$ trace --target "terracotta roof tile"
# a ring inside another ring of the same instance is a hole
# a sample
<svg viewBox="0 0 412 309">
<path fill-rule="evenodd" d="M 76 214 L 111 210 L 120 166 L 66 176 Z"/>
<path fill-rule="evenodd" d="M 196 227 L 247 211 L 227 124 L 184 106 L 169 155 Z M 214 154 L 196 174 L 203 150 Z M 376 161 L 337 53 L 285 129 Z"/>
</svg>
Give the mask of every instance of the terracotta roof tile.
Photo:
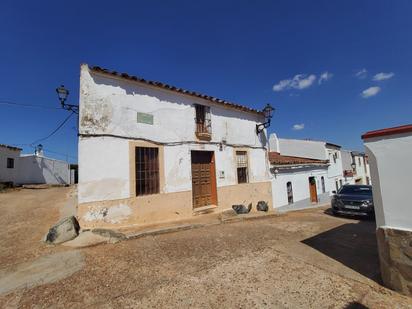
<svg viewBox="0 0 412 309">
<path fill-rule="evenodd" d="M 391 135 L 405 133 L 412 132 L 412 124 L 408 124 L 410 125 L 406 125 L 395 127 L 387 128 L 378 130 L 370 131 L 362 135 L 361 138 L 364 139 L 375 137 Z"/>
<path fill-rule="evenodd" d="M 115 71 L 111 71 L 107 69 L 102 68 L 98 66 L 93 66 L 89 68 L 93 71 L 119 77 L 126 79 L 135 81 L 143 83 L 165 89 L 185 94 L 200 98 L 214 102 L 230 108 L 232 108 L 243 111 L 257 114 L 261 116 L 265 116 L 263 112 L 252 108 L 228 101 L 211 96 L 192 91 L 187 90 L 156 81 L 152 81 L 148 80 L 135 76 L 130 75 L 126 73 L 119 73 Z"/>
<path fill-rule="evenodd" d="M 327 160 L 322 160 L 299 157 L 289 156 L 282 155 L 277 152 L 269 152 L 269 160 L 271 164 L 276 165 L 286 165 L 307 164 L 327 164 L 330 162 Z"/>
</svg>

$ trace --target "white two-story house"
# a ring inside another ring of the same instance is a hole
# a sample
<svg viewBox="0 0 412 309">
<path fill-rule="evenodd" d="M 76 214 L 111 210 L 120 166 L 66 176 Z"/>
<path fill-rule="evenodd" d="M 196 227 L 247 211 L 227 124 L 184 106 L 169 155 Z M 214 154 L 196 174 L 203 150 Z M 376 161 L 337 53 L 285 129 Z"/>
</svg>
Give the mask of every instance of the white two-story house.
<svg viewBox="0 0 412 309">
<path fill-rule="evenodd" d="M 257 134 L 256 125 L 266 122 L 263 112 L 216 98 L 164 84 L 83 64 L 81 68 L 80 85 L 78 216 L 83 227 L 143 225 L 185 219 L 201 213 L 222 211 L 236 204 L 252 204 L 254 210 L 258 201 L 266 201 L 272 207 L 271 186 L 267 154 L 267 144 L 266 129 Z"/>
<path fill-rule="evenodd" d="M 344 183 L 342 164 L 341 147 L 338 145 L 323 141 L 290 139 L 280 138 L 278 140 L 278 146 L 281 155 L 325 161 L 325 160 L 329 162 L 327 170 L 327 174 L 323 185 L 317 181 L 317 188 L 323 187 L 324 188 L 323 192 L 328 192 L 332 195 L 332 191 L 337 191 Z M 274 143 L 271 143 L 271 150 L 275 149 Z"/>
<path fill-rule="evenodd" d="M 341 150 L 344 181 L 345 184 L 360 184 L 369 185 L 371 184 L 370 173 L 370 169 L 368 161 L 368 157 L 362 152 L 346 150 Z"/>
</svg>

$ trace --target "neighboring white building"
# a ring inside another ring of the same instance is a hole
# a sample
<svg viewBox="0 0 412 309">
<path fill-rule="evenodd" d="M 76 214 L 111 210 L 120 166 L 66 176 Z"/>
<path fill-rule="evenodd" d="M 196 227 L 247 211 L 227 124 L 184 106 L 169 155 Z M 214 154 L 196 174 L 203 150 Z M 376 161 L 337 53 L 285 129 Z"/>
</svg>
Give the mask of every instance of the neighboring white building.
<svg viewBox="0 0 412 309">
<path fill-rule="evenodd" d="M 189 218 L 203 212 L 217 212 L 230 208 L 233 204 L 255 205 L 259 200 L 267 201 L 272 208 L 268 161 L 266 131 L 256 134 L 256 125 L 265 121 L 264 114 L 259 111 L 212 97 L 156 82 L 149 81 L 126 74 L 120 74 L 82 64 L 80 83 L 79 156 L 78 215 L 83 226 L 118 226 L 143 225 Z"/>
<path fill-rule="evenodd" d="M 295 157 L 282 155 L 277 152 L 269 152 L 269 159 L 271 164 L 272 184 L 273 203 L 278 211 L 283 211 L 300 209 L 312 206 L 326 203 L 330 201 L 329 193 L 326 189 L 326 181 L 329 162 L 326 160 L 321 160 Z"/>
<path fill-rule="evenodd" d="M 18 160 L 22 149 L 21 148 L 0 144 L 0 183 L 8 183 L 12 185 L 16 182 L 18 175 L 19 165 Z"/>
<path fill-rule="evenodd" d="M 365 154 L 365 153 L 354 151 L 351 152 L 352 156 L 353 162 L 355 165 L 354 178 L 355 184 L 361 184 L 368 185 L 371 183 L 370 178 L 370 170 L 369 165 L 368 158 Z"/>
<path fill-rule="evenodd" d="M 22 149 L 12 146 L 0 145 L 0 183 L 10 183 L 14 185 L 33 184 L 70 184 L 70 165 L 66 162 L 46 157 L 41 154 L 29 154 L 23 155 L 20 153 Z"/>
<path fill-rule="evenodd" d="M 389 287 L 410 296 L 412 295 L 412 208 L 411 204 L 412 146 L 412 125 L 403 126 L 368 132 L 362 136 L 366 150 L 367 155 L 369 159 L 373 190 L 373 197 L 376 217 L 378 245 L 382 278 L 384 283 Z"/>
<path fill-rule="evenodd" d="M 363 152 L 345 150 L 341 150 L 344 181 L 344 184 L 360 184 L 369 185 L 371 184 L 370 175 L 370 170 L 368 161 L 368 157 Z"/>
<path fill-rule="evenodd" d="M 325 180 L 325 191 L 331 195 L 332 191 L 336 191 L 344 184 L 344 180 L 342 164 L 342 157 L 340 151 L 341 146 L 323 141 L 289 139 L 277 138 L 276 134 L 271 134 L 269 141 L 270 147 L 270 151 L 279 152 L 280 148 L 280 155 L 312 159 L 324 161 L 328 159 L 329 163 L 327 173 L 327 177 Z"/>
</svg>

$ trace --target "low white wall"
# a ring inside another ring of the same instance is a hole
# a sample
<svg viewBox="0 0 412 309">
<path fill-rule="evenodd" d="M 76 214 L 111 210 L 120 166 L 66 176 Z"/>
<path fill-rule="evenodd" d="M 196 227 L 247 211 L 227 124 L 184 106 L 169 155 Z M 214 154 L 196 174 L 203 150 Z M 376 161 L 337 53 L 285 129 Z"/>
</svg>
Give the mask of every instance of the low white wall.
<svg viewBox="0 0 412 309">
<path fill-rule="evenodd" d="M 373 188 L 373 193 L 377 227 L 387 226 L 388 227 L 406 229 L 412 230 L 411 182 L 412 168 L 411 157 L 412 159 L 412 133 L 405 133 L 394 135 L 370 138 L 364 141 L 366 149 L 366 153 L 369 157 L 369 162 Z"/>
<path fill-rule="evenodd" d="M 16 180 L 17 184 L 70 184 L 70 171 L 68 162 L 61 161 L 39 156 L 31 155 L 29 156 L 23 156 L 18 159 L 19 163 L 19 170 Z"/>
<path fill-rule="evenodd" d="M 318 195 L 323 194 L 322 190 L 321 179 L 323 175 L 325 182 L 325 187 L 327 182 L 327 167 L 324 168 L 302 168 L 285 171 L 281 171 L 277 174 L 273 175 L 272 182 L 272 190 L 274 207 L 276 208 L 288 205 L 287 184 L 289 181 L 292 183 L 293 195 L 293 199 L 294 203 L 303 200 L 310 198 L 309 177 L 315 177 L 317 182 L 317 191 Z M 326 188 L 325 193 L 328 193 L 328 188 Z"/>
</svg>

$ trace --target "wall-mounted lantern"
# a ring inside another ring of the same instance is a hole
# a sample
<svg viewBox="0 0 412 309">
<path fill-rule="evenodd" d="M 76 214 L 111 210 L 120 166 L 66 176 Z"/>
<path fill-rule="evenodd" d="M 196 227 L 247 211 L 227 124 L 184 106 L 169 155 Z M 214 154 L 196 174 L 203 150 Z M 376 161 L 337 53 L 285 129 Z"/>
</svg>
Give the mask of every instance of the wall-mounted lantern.
<svg viewBox="0 0 412 309">
<path fill-rule="evenodd" d="M 357 164 L 353 163 L 351 165 L 353 171 L 357 170 L 356 169 L 356 165 Z"/>
<path fill-rule="evenodd" d="M 62 108 L 73 112 L 74 113 L 78 114 L 79 110 L 79 106 L 78 105 L 68 104 L 65 103 L 69 94 L 69 90 L 67 90 L 64 86 L 64 85 L 59 86 L 61 87 L 56 88 L 56 91 L 58 95 Z"/>
<path fill-rule="evenodd" d="M 273 111 L 276 110 L 268 103 L 262 111 L 264 114 L 265 118 L 265 122 L 256 125 L 256 132 L 257 134 L 261 133 L 264 129 L 269 127 L 271 122 L 271 119 L 273 115 Z"/>
<path fill-rule="evenodd" d="M 69 92 L 64 86 L 64 85 L 59 86 L 61 87 L 56 88 L 56 91 L 58 95 L 58 97 L 61 103 L 62 107 L 64 107 L 65 102 L 69 94 Z"/>
</svg>

